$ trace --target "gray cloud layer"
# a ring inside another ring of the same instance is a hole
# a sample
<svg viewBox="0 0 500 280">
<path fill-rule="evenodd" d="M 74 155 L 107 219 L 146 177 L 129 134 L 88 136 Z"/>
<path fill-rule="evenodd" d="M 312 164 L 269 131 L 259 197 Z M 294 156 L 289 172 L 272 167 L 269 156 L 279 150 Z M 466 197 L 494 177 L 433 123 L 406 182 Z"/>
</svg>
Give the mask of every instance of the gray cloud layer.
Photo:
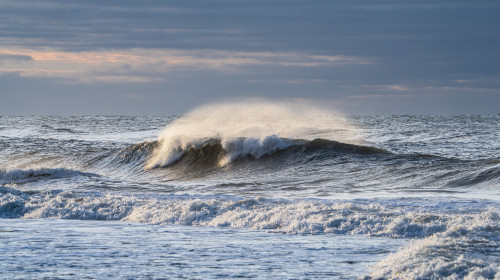
<svg viewBox="0 0 500 280">
<path fill-rule="evenodd" d="M 0 114 L 85 114 L 89 113 L 154 114 L 176 114 L 201 103 L 230 98 L 253 96 L 277 98 L 308 98 L 353 113 L 497 113 L 500 102 L 500 68 L 496 65 L 500 59 L 500 17 L 500 3 L 492 1 L 348 1 L 72 1 L 0 1 Z"/>
<path fill-rule="evenodd" d="M 1 62 L 11 60 L 20 61 L 29 61 L 34 59 L 31 56 L 27 55 L 8 54 L 6 54 L 0 53 L 0 63 L 3 63 Z"/>
</svg>

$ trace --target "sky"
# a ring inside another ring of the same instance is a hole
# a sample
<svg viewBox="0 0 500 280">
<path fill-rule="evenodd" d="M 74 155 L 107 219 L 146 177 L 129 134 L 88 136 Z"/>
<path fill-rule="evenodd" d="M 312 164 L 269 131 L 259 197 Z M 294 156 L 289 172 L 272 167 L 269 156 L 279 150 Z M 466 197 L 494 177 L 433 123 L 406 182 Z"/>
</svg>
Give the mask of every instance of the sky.
<svg viewBox="0 0 500 280">
<path fill-rule="evenodd" d="M 250 98 L 264 98 L 286 102 L 291 100 L 331 107 L 348 114 L 500 114 L 500 1 L 466 0 L 420 1 L 338 1 L 334 0 L 282 1 L 267 0 L 259 1 L 233 0 L 193 1 L 130 1 L 0 0 L 0 115 L 179 115 L 201 104 Z"/>
</svg>

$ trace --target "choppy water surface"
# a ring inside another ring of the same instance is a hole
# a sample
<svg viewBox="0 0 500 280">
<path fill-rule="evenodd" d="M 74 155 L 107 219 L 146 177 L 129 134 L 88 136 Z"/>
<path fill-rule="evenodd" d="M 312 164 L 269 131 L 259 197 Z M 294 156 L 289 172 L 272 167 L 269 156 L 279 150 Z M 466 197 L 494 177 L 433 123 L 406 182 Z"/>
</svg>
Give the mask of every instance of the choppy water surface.
<svg viewBox="0 0 500 280">
<path fill-rule="evenodd" d="M 50 277 L 74 278 L 129 277 L 136 278 L 182 276 L 189 278 L 245 277 L 268 278 L 445 278 L 494 279 L 500 277 L 500 216 L 500 115 L 468 116 L 339 116 L 316 108 L 275 104 L 223 104 L 201 108 L 181 117 L 125 117 L 121 116 L 51 117 L 0 117 L 0 214 L 1 262 L 7 277 L 29 278 Z M 135 269 L 125 270 L 125 262 Z"/>
</svg>

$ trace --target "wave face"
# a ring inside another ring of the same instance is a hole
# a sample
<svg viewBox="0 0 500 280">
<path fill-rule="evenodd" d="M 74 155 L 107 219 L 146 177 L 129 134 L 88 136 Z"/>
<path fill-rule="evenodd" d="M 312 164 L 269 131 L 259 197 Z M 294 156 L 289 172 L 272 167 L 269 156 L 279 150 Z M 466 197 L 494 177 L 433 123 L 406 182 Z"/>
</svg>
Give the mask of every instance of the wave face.
<svg viewBox="0 0 500 280">
<path fill-rule="evenodd" d="M 197 109 L 176 120 L 167 126 L 158 138 L 159 146 L 147 163 L 146 168 L 163 167 L 170 165 L 180 159 L 185 152 L 192 149 L 197 149 L 214 141 L 219 141 L 221 148 L 224 152 L 219 160 L 219 165 L 224 166 L 239 157 L 250 156 L 258 158 L 292 146 L 294 141 L 299 139 L 310 140 L 321 138 L 343 142 L 355 142 L 355 128 L 347 123 L 344 119 L 327 111 L 316 108 L 295 104 L 281 104 L 265 102 L 244 103 L 229 103 L 205 106 Z"/>
</svg>

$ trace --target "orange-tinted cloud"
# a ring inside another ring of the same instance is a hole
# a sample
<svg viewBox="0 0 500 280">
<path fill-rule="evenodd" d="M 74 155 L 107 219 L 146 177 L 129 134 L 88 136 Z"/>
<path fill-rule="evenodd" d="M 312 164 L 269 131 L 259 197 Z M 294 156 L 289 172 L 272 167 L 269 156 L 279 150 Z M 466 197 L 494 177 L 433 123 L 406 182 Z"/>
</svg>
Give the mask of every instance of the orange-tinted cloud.
<svg viewBox="0 0 500 280">
<path fill-rule="evenodd" d="M 202 69 L 221 71 L 231 71 L 245 66 L 266 65 L 274 65 L 290 67 L 313 67 L 325 65 L 344 64 L 361 64 L 370 63 L 370 61 L 359 58 L 343 56 L 321 56 L 287 52 L 241 52 L 206 50 L 144 49 L 133 49 L 113 51 L 74 52 L 60 51 L 53 49 L 36 50 L 24 49 L 19 50 L 3 49 L 0 53 L 12 56 L 32 57 L 30 63 L 21 63 L 14 61 L 2 66 L 1 72 L 17 72 L 20 76 L 43 77 L 54 77 L 67 79 L 76 82 L 134 82 L 138 83 L 155 81 L 161 79 L 160 75 L 181 67 L 185 70 Z"/>
</svg>

